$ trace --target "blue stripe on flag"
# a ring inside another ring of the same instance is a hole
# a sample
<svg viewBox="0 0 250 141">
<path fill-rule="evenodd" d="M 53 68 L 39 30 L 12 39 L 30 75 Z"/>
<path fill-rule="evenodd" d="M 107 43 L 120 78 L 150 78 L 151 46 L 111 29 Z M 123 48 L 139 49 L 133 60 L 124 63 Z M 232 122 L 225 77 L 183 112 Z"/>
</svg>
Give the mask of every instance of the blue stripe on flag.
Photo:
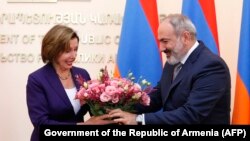
<svg viewBox="0 0 250 141">
<path fill-rule="evenodd" d="M 197 31 L 197 39 L 202 40 L 209 49 L 214 53 L 218 55 L 218 49 L 214 38 L 212 32 L 209 27 L 208 23 L 207 23 L 203 12 L 198 0 L 183 0 L 182 7 L 182 14 L 188 17 L 189 17 L 196 27 Z"/>
<path fill-rule="evenodd" d="M 129 71 L 133 72 L 136 79 L 142 77 L 146 79 L 154 85 L 156 85 L 160 78 L 162 70 L 162 64 L 157 44 L 153 32 L 142 8 L 140 4 L 139 0 L 127 0 L 123 21 L 122 29 L 121 34 L 119 46 L 117 58 L 117 62 L 121 77 L 126 77 Z"/>
<path fill-rule="evenodd" d="M 238 59 L 238 71 L 242 80 L 246 87 L 248 91 L 248 94 L 250 94 L 250 1 L 248 0 L 244 0 L 243 4 L 242 19 L 241 25 L 240 40 L 240 45 Z"/>
</svg>

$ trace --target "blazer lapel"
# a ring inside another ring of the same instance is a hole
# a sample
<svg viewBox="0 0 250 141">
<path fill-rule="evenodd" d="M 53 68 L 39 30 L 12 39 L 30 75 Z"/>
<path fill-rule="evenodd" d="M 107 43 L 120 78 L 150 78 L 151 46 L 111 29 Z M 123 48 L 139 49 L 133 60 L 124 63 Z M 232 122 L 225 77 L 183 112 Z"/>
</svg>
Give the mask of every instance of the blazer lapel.
<svg viewBox="0 0 250 141">
<path fill-rule="evenodd" d="M 73 109 L 73 108 L 67 95 L 62 84 L 61 83 L 52 65 L 48 64 L 47 70 L 48 72 L 47 71 L 47 76 L 46 76 L 48 81 L 50 84 L 50 85 L 55 92 L 55 94 L 56 94 L 63 100 L 65 104 L 72 107 L 72 111 Z"/>
<path fill-rule="evenodd" d="M 173 73 L 174 67 L 173 65 L 165 64 L 168 66 L 164 67 L 163 73 L 164 71 L 164 73 L 161 79 L 162 79 L 161 82 L 162 82 L 161 87 L 162 85 L 162 102 L 164 103 L 169 95 L 170 89 L 172 88 L 170 88 L 172 84 Z"/>
<path fill-rule="evenodd" d="M 185 64 L 183 64 L 181 69 L 179 73 L 173 81 L 169 90 L 171 91 L 171 89 L 177 85 L 183 78 L 185 75 L 188 75 L 189 67 L 187 66 L 193 66 L 189 64 L 188 63 L 187 61 Z"/>
<path fill-rule="evenodd" d="M 192 64 L 197 60 L 200 53 L 204 48 L 204 46 L 202 42 L 199 42 L 199 46 L 192 52 L 186 61 L 185 64 L 183 64 L 181 69 L 179 73 L 176 77 L 175 80 L 171 81 L 173 82 L 169 84 L 169 82 L 172 82 L 168 80 L 170 79 L 168 78 L 172 78 L 173 72 L 173 66 L 170 70 L 169 76 L 170 74 L 171 76 L 172 77 L 168 77 L 167 83 L 166 83 L 162 86 L 166 86 L 166 92 L 163 99 L 163 103 L 165 103 L 168 97 L 171 92 L 172 89 L 180 83 L 183 78 L 187 75 L 188 75 L 189 72 L 192 68 Z"/>
</svg>

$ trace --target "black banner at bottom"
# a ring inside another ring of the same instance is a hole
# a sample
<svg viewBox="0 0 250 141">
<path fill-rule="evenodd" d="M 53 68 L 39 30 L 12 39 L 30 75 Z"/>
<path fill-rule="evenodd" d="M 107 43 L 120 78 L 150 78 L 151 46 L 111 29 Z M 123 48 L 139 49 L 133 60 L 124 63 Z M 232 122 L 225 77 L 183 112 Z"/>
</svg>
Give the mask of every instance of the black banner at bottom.
<svg viewBox="0 0 250 141">
<path fill-rule="evenodd" d="M 64 126 L 58 125 L 45 125 L 40 127 L 40 137 L 41 141 L 47 141 L 61 139 L 69 139 L 75 141 L 86 139 L 86 137 L 91 137 L 91 139 L 98 138 L 105 139 L 103 138 L 115 139 L 123 137 L 134 139 L 154 139 L 160 137 L 165 137 L 173 139 L 183 138 L 188 139 L 186 138 L 202 139 L 229 140 L 250 140 L 250 126 L 246 125 L 237 126 L 233 125 L 226 126 L 222 125 L 211 126 L 205 125 L 192 125 L 186 126 L 154 125 L 137 126 L 113 125 L 94 126 L 90 125 L 67 126 L 63 125 Z"/>
</svg>

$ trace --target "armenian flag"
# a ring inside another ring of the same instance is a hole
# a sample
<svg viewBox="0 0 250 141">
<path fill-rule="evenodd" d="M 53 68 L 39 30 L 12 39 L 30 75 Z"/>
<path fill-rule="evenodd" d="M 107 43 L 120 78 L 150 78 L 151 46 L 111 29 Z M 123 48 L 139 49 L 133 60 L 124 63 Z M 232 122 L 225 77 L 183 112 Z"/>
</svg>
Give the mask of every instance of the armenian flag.
<svg viewBox="0 0 250 141">
<path fill-rule="evenodd" d="M 162 62 L 160 52 L 158 46 L 157 34 L 158 24 L 159 26 L 157 6 L 156 0 L 127 0 L 126 3 L 121 32 L 118 51 L 117 56 L 117 62 L 114 74 L 116 76 L 123 77 L 127 77 L 128 73 L 132 72 L 134 77 L 135 77 L 136 81 L 143 78 L 150 82 L 153 86 L 156 85 L 160 78 L 162 71 Z"/>
<path fill-rule="evenodd" d="M 250 124 L 250 27 L 249 29 L 250 21 L 250 1 L 248 0 L 244 0 L 243 3 L 242 17 L 241 26 L 240 38 L 239 47 L 238 60 L 238 64 L 236 80 L 236 90 L 234 104 L 233 115 L 232 120 L 232 124 Z"/>
<path fill-rule="evenodd" d="M 197 38 L 198 40 L 202 40 L 209 49 L 214 53 L 218 55 L 219 55 L 219 46 L 217 30 L 216 15 L 214 0 L 183 0 L 182 7 L 182 14 L 188 17 L 189 17 L 196 27 L 197 33 Z"/>
</svg>

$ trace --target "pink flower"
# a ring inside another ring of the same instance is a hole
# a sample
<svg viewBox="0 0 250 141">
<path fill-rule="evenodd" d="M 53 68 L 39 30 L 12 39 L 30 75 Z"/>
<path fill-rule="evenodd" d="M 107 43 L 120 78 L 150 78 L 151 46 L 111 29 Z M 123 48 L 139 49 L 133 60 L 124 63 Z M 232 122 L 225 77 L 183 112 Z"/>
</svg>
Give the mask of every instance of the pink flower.
<svg viewBox="0 0 250 141">
<path fill-rule="evenodd" d="M 112 99 L 112 103 L 114 103 L 114 104 L 119 102 L 120 98 L 119 100 L 119 95 L 113 95 Z"/>
<path fill-rule="evenodd" d="M 150 104 L 150 99 L 146 93 L 143 93 L 141 97 L 141 104 L 149 106 Z"/>
<path fill-rule="evenodd" d="M 129 78 L 132 78 L 132 73 L 129 73 L 128 78 L 115 78 L 110 78 L 108 74 L 107 68 L 105 66 L 105 69 L 101 69 L 100 76 L 100 78 L 95 80 L 85 81 L 82 77 L 78 75 L 76 78 L 80 80 L 77 80 L 81 85 L 82 86 L 76 95 L 76 99 L 80 99 L 80 101 L 83 101 L 89 104 L 91 111 L 93 115 L 100 115 L 105 113 L 106 109 L 110 109 L 119 108 L 126 111 L 130 112 L 134 112 L 133 105 L 139 103 L 140 103 L 146 106 L 150 104 L 150 98 L 147 93 L 148 93 L 153 89 L 147 84 L 149 84 L 145 79 L 139 84 L 140 83 L 135 83 L 130 79 Z M 142 86 L 144 86 L 144 90 L 143 88 Z"/>
<path fill-rule="evenodd" d="M 108 95 L 112 96 L 116 94 L 117 90 L 116 91 L 116 87 L 112 86 L 106 86 L 105 91 Z"/>
<path fill-rule="evenodd" d="M 104 92 L 104 94 L 103 92 L 100 96 L 100 101 L 102 102 L 106 102 L 110 101 L 112 97 L 110 97 L 112 96 L 108 94 Z"/>
</svg>

